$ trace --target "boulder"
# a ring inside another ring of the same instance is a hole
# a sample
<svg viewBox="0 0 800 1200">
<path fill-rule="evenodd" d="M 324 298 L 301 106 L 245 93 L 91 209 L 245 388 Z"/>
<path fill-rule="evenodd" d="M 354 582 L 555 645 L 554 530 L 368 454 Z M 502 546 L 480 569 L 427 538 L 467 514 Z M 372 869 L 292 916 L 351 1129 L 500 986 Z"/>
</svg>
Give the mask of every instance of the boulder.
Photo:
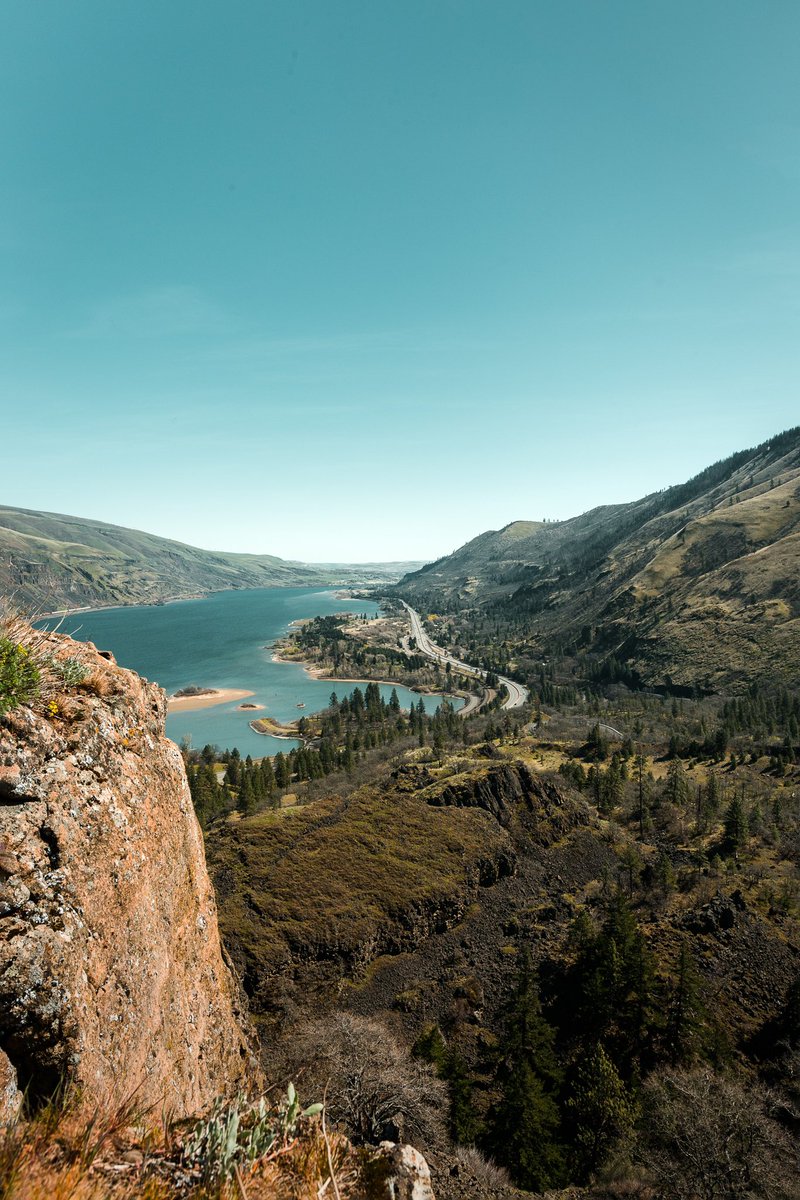
<svg viewBox="0 0 800 1200">
<path fill-rule="evenodd" d="M 424 1156 L 411 1145 L 381 1142 L 380 1151 L 387 1172 L 385 1180 L 385 1200 L 435 1200 L 431 1182 L 430 1170 Z"/>
</svg>

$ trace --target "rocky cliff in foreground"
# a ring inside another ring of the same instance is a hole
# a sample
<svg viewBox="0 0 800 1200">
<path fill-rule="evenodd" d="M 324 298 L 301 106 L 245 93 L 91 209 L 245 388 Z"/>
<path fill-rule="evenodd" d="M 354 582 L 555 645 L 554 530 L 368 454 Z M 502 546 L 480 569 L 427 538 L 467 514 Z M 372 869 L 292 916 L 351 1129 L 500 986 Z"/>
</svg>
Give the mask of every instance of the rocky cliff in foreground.
<svg viewBox="0 0 800 1200">
<path fill-rule="evenodd" d="M 52 634 L 42 649 L 59 659 L 79 657 L 84 678 L 78 686 L 54 691 L 45 705 L 17 707 L 0 718 L 0 1108 L 12 1113 L 25 1089 L 34 1097 L 47 1095 L 63 1077 L 77 1085 L 90 1100 L 130 1098 L 177 1115 L 196 1112 L 218 1095 L 229 1094 L 258 1082 L 234 981 L 222 957 L 214 896 L 206 870 L 203 845 L 179 752 L 164 736 L 165 694 L 89 646 Z"/>
</svg>

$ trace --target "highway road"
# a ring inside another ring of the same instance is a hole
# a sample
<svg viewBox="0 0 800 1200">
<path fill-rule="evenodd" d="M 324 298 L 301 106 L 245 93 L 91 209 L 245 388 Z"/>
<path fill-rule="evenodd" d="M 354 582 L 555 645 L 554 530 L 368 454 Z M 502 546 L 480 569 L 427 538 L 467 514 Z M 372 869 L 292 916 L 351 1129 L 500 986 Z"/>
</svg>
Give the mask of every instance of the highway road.
<svg viewBox="0 0 800 1200">
<path fill-rule="evenodd" d="M 464 674 L 483 679 L 488 675 L 486 671 L 457 659 L 446 650 L 432 641 L 425 632 L 420 615 L 404 601 L 401 601 L 409 616 L 413 636 L 420 652 L 445 664 L 449 662 L 451 666 Z M 508 695 L 502 706 L 503 709 L 513 709 L 521 706 L 528 701 L 528 689 L 506 677 L 498 676 L 499 682 L 506 688 Z"/>
</svg>

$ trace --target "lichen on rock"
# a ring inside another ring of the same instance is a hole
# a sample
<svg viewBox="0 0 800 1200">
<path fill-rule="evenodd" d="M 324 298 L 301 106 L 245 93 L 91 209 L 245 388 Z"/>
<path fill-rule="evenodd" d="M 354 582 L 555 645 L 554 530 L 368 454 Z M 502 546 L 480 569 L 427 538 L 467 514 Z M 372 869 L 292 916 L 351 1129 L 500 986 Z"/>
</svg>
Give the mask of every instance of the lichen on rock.
<svg viewBox="0 0 800 1200">
<path fill-rule="evenodd" d="M 224 960 L 218 932 L 215 899 L 206 870 L 202 836 L 194 814 L 181 755 L 164 734 L 166 700 L 163 691 L 86 645 L 79 648 L 91 686 L 69 692 L 44 714 L 22 705 L 0 718 L 0 1052 L 0 1091 L 6 1087 L 9 1111 L 17 1102 L 11 1071 L 34 1098 L 47 1095 L 62 1080 L 77 1085 L 89 1098 L 134 1096 L 141 1106 L 157 1106 L 177 1115 L 197 1112 L 215 1096 L 246 1089 L 259 1082 L 239 990 Z M 76 653 L 76 643 L 53 634 L 49 639 L 53 654 Z"/>
</svg>

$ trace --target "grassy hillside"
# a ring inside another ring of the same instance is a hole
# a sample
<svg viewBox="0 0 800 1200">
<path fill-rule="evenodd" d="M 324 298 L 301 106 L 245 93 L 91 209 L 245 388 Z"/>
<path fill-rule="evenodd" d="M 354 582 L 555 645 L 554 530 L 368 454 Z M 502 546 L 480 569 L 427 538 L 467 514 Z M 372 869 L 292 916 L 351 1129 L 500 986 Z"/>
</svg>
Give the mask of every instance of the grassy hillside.
<svg viewBox="0 0 800 1200">
<path fill-rule="evenodd" d="M 484 533 L 452 555 L 402 579 L 397 592 L 431 612 L 460 614 L 459 635 L 492 617 L 494 631 L 517 645 L 524 643 L 530 660 L 583 653 L 602 662 L 613 657 L 644 683 L 721 690 L 755 679 L 792 681 L 800 677 L 800 427 L 710 467 L 689 482 L 626 505 L 602 507 L 565 522 L 542 524 L 518 521 L 497 532 Z"/>
<path fill-rule="evenodd" d="M 0 507 L 0 594 L 13 595 L 17 603 L 32 611 L 46 611 L 100 604 L 151 603 L 232 588 L 334 584 L 360 585 L 395 579 L 402 570 L 402 564 L 372 564 L 350 567 L 340 564 L 309 565 L 268 555 L 250 555 L 208 551 L 152 535 L 89 519 L 4 507 Z"/>
</svg>

